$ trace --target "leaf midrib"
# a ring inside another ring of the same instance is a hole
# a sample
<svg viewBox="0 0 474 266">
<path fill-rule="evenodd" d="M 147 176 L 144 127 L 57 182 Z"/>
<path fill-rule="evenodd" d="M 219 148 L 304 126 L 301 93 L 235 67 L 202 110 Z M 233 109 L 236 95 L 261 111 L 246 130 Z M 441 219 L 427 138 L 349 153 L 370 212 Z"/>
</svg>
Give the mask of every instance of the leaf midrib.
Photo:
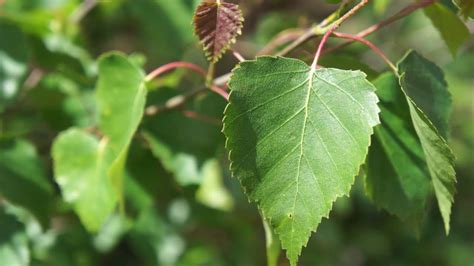
<svg viewBox="0 0 474 266">
<path fill-rule="evenodd" d="M 304 155 L 304 142 L 306 131 L 306 125 L 308 120 L 308 116 L 309 102 L 311 95 L 313 82 L 315 74 L 316 69 L 312 67 L 309 72 L 307 82 L 308 80 L 308 87 L 304 106 L 305 114 L 304 112 L 303 127 L 301 136 L 300 147 L 300 155 L 298 161 L 298 165 L 296 179 L 296 190 L 292 209 L 291 214 L 292 212 L 291 227 L 291 239 L 292 239 L 291 243 L 294 243 L 294 235 L 295 229 L 294 231 L 295 214 L 296 202 L 298 197 L 299 191 L 299 181 L 301 165 L 302 159 Z"/>
</svg>

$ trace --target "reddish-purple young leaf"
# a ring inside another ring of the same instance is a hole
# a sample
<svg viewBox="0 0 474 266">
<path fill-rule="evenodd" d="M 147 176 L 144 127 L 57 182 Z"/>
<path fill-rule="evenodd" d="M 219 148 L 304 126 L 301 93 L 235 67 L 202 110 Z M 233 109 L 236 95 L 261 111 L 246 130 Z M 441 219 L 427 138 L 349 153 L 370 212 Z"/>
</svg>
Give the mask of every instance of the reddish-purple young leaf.
<svg viewBox="0 0 474 266">
<path fill-rule="evenodd" d="M 208 60 L 214 63 L 218 61 L 224 52 L 228 49 L 231 44 L 235 42 L 236 37 L 241 34 L 241 30 L 243 26 L 243 18 L 242 13 L 238 5 L 224 2 L 221 0 L 204 0 L 196 9 L 194 17 L 195 33 L 199 38 L 202 44 Z"/>
</svg>

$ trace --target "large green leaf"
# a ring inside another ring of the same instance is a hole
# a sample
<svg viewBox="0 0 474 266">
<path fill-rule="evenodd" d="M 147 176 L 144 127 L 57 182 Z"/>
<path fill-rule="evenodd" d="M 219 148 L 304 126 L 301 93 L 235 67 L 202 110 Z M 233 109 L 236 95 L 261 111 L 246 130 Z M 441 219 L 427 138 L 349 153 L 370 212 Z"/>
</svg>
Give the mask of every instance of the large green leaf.
<svg viewBox="0 0 474 266">
<path fill-rule="evenodd" d="M 28 49 L 25 36 L 20 30 L 20 29 L 1 20 L 0 21 L 0 35 L 2 39 L 0 42 L 0 110 L 1 112 L 5 105 L 15 97 L 20 87 L 22 79 L 27 71 Z"/>
<path fill-rule="evenodd" d="M 377 101 L 373 86 L 365 78 L 363 72 L 332 69 L 311 70 L 303 61 L 286 58 L 262 57 L 254 61 L 243 62 L 234 70 L 230 83 L 231 93 L 230 102 L 225 112 L 224 125 L 224 132 L 227 138 L 227 147 L 230 151 L 231 167 L 233 175 L 239 178 L 249 198 L 257 203 L 263 215 L 278 235 L 290 261 L 295 265 L 302 248 L 323 217 L 328 217 L 334 201 L 339 197 L 348 194 L 361 165 L 365 160 L 373 127 L 379 123 Z"/>
<path fill-rule="evenodd" d="M 53 189 L 52 185 L 49 181 L 35 148 L 30 142 L 20 139 L 15 140 L 0 140 L 0 194 L 13 203 L 22 206 L 29 210 L 45 225 L 47 224 L 47 218 L 52 207 Z"/>
<path fill-rule="evenodd" d="M 409 109 L 405 96 L 399 86 L 397 77 L 392 74 L 386 73 L 373 82 L 377 89 L 377 94 L 381 101 L 379 105 L 381 109 L 381 124 L 375 128 L 375 132 L 368 158 L 365 185 L 367 194 L 374 202 L 378 206 L 396 215 L 409 224 L 417 233 L 425 213 L 426 201 L 430 194 L 431 188 L 430 178 L 422 148 L 412 124 Z"/>
<path fill-rule="evenodd" d="M 414 127 L 422 146 L 425 156 L 429 171 L 431 175 L 439 207 L 444 221 L 446 232 L 449 233 L 449 228 L 451 208 L 454 198 L 456 180 L 454 166 L 454 155 L 446 142 L 447 134 L 447 123 L 451 105 L 450 95 L 441 69 L 415 52 L 409 52 L 398 64 L 400 79 L 400 84 L 407 97 L 410 112 Z"/>
<path fill-rule="evenodd" d="M 466 41 L 470 38 L 470 33 L 468 29 L 461 19 L 448 8 L 438 2 L 429 6 L 424 9 L 425 14 L 429 17 L 432 23 L 435 27 L 438 30 L 453 56 L 456 56 L 459 47 Z"/>
<path fill-rule="evenodd" d="M 110 180 L 107 175 L 111 162 L 106 157 L 107 139 L 100 141 L 93 136 L 78 129 L 71 129 L 59 135 L 54 144 L 52 154 L 53 152 L 55 178 L 61 189 L 63 197 L 65 201 L 73 204 L 74 208 L 82 222 L 89 231 L 97 231 L 114 210 L 118 199 L 117 194 Z"/>
</svg>

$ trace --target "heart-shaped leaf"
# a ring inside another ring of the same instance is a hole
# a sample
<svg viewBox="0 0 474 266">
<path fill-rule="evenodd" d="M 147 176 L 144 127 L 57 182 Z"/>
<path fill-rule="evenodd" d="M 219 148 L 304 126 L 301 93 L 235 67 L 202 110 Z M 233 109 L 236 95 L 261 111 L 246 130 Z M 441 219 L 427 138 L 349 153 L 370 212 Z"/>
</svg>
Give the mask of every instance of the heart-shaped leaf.
<svg viewBox="0 0 474 266">
<path fill-rule="evenodd" d="M 377 103 L 378 99 L 374 92 L 375 88 L 365 78 L 365 74 L 359 71 L 350 71 L 335 69 L 312 69 L 302 61 L 288 58 L 262 57 L 254 61 L 247 61 L 240 64 L 234 71 L 229 84 L 231 91 L 230 102 L 225 112 L 224 125 L 224 132 L 227 138 L 227 147 L 230 151 L 231 167 L 233 175 L 239 178 L 249 198 L 257 203 L 263 215 L 270 223 L 273 229 L 278 235 L 292 265 L 296 263 L 302 248 L 323 217 L 328 217 L 334 201 L 339 197 L 348 194 L 361 165 L 365 160 L 374 126 L 379 123 Z"/>
</svg>

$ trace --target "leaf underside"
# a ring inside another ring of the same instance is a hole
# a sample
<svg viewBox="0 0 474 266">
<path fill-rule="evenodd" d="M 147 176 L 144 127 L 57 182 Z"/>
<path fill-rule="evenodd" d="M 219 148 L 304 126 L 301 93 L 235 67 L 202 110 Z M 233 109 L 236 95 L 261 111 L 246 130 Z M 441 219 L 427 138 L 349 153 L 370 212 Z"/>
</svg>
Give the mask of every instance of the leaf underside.
<svg viewBox="0 0 474 266">
<path fill-rule="evenodd" d="M 365 74 L 359 71 L 348 71 L 336 69 L 313 70 L 300 60 L 285 58 L 261 57 L 254 61 L 247 61 L 240 64 L 234 71 L 229 84 L 231 91 L 230 102 L 225 111 L 224 124 L 224 133 L 227 137 L 226 146 L 230 151 L 231 169 L 234 176 L 238 177 L 248 197 L 257 203 L 265 219 L 269 221 L 273 229 L 278 235 L 291 263 L 296 264 L 299 254 L 323 217 L 328 217 L 334 201 L 339 197 L 348 194 L 361 165 L 365 160 L 374 126 L 379 123 L 378 116 L 377 98 L 374 92 L 374 88 L 365 78 Z"/>
<path fill-rule="evenodd" d="M 226 51 L 235 41 L 237 36 L 241 34 L 241 30 L 243 26 L 243 18 L 242 13 L 238 5 L 224 2 L 205 1 L 197 7 L 194 18 L 195 32 L 204 48 L 208 60 L 214 63 L 217 62 Z"/>
</svg>

